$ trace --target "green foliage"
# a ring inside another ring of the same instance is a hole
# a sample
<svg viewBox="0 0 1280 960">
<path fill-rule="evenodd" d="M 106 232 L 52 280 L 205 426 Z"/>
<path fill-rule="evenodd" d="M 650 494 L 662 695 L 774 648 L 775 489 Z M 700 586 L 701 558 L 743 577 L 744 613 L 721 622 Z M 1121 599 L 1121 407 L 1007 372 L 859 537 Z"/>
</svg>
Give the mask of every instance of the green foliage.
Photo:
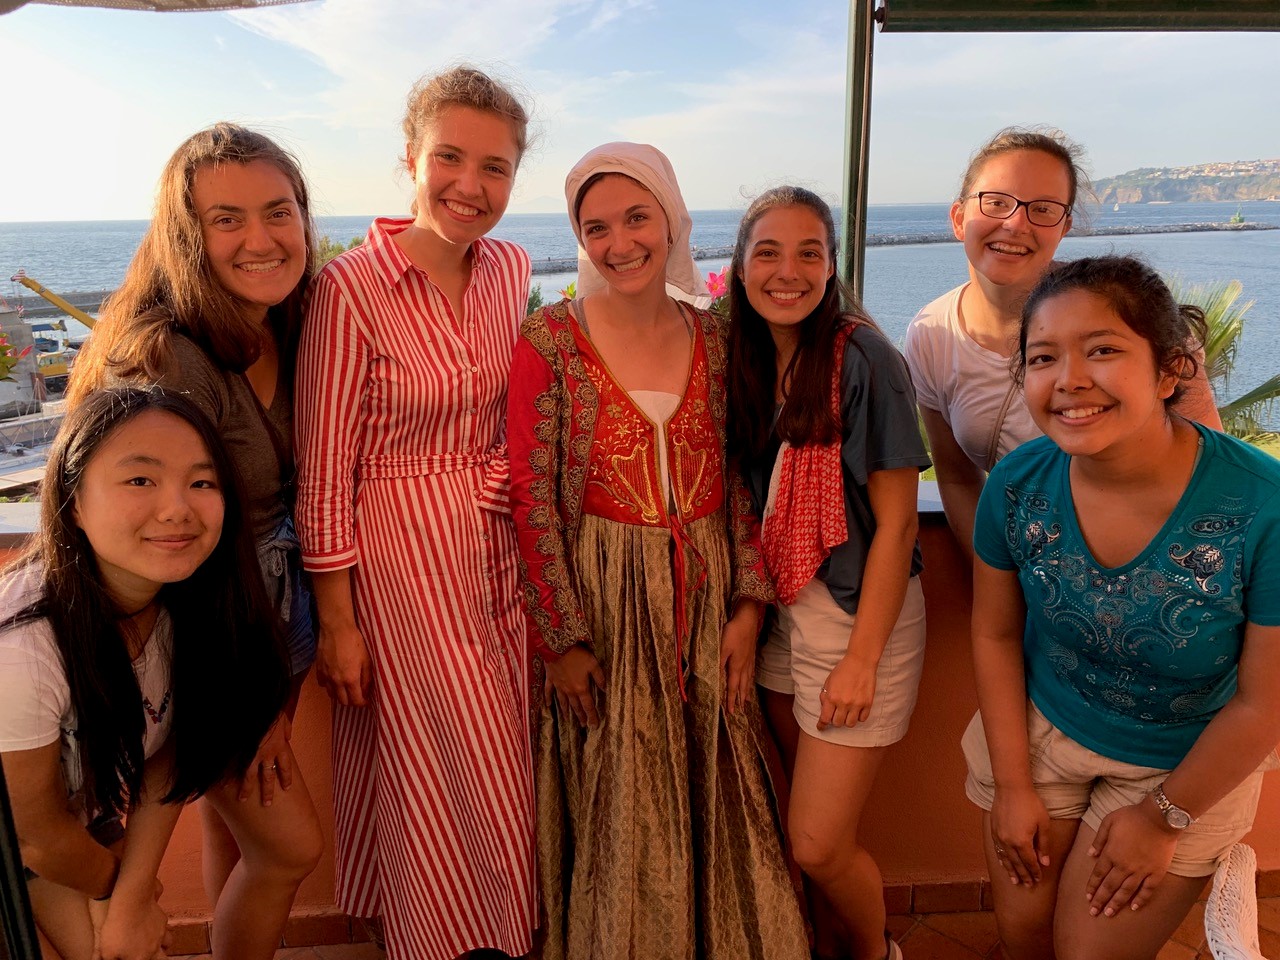
<svg viewBox="0 0 1280 960">
<path fill-rule="evenodd" d="M 317 270 L 342 253 L 358 246 L 363 242 L 363 238 L 359 237 L 352 238 L 349 243 L 344 246 L 340 241 L 334 241 L 327 235 L 322 235 L 318 242 L 316 268 Z"/>
<path fill-rule="evenodd" d="M 541 308 L 544 304 L 544 298 L 541 286 L 540 284 L 533 284 L 530 289 L 527 302 L 526 311 L 526 316 L 530 315 Z"/>
<path fill-rule="evenodd" d="M 1180 303 L 1196 305 L 1204 311 L 1208 330 L 1205 347 L 1205 362 L 1206 374 L 1217 396 L 1222 396 L 1228 389 L 1244 329 L 1245 316 L 1255 302 L 1250 300 L 1241 304 L 1242 284 L 1237 280 L 1190 285 L 1172 277 L 1170 284 L 1175 300 Z M 1275 400 L 1280 397 L 1280 374 L 1276 374 L 1231 402 L 1219 406 L 1219 414 L 1228 433 L 1239 437 L 1250 438 L 1266 433 L 1260 420 Z"/>
</svg>

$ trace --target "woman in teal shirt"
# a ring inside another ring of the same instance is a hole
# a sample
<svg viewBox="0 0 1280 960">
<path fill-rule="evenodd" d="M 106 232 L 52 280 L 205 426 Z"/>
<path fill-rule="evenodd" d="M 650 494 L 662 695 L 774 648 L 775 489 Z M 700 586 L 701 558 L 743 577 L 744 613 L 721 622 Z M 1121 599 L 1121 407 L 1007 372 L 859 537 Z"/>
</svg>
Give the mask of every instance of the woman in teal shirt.
<svg viewBox="0 0 1280 960">
<path fill-rule="evenodd" d="M 1018 361 L 1028 407 L 1045 437 L 1026 443 L 995 466 L 980 500 L 976 518 L 973 638 L 980 713 L 965 735 L 969 797 L 985 809 L 984 844 L 1006 957 L 1153 958 L 1184 917 L 1221 859 L 1250 828 L 1280 727 L 1280 590 L 1280 463 L 1252 446 L 1179 417 L 1169 408 L 1197 368 L 1190 349 L 1204 337 L 1203 315 L 1194 307 L 1179 307 L 1154 271 L 1130 257 L 1075 260 L 1050 272 L 1031 293 L 1023 312 Z"/>
</svg>

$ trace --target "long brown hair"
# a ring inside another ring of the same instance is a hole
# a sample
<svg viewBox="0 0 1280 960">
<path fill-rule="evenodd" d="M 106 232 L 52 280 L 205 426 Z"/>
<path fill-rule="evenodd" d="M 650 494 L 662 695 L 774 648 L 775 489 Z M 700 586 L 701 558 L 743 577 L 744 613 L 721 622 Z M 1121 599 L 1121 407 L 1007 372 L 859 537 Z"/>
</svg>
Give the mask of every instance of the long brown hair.
<svg viewBox="0 0 1280 960">
<path fill-rule="evenodd" d="M 285 372 L 290 374 L 301 325 L 304 294 L 314 270 L 315 233 L 307 187 L 296 158 L 265 135 L 225 121 L 201 131 L 186 140 L 170 158 L 161 176 L 153 219 L 115 294 L 105 303 L 92 337 L 75 362 L 67 397 L 73 407 L 113 375 L 123 379 L 154 383 L 173 367 L 172 336 L 179 332 L 192 338 L 221 368 L 241 372 L 257 360 L 264 348 L 262 326 L 246 317 L 242 303 L 218 282 L 206 256 L 201 225 L 191 196 L 196 171 L 205 166 L 262 160 L 273 164 L 290 180 L 303 220 L 308 259 L 301 278 L 289 297 L 268 311 L 268 319 Z"/>
<path fill-rule="evenodd" d="M 747 247 L 755 225 L 769 210 L 799 206 L 813 212 L 825 226 L 828 258 L 834 266 L 837 258 L 837 240 L 831 208 L 814 192 L 798 186 L 781 186 L 762 193 L 748 208 L 740 224 L 729 272 L 729 355 L 727 377 L 729 412 L 727 438 L 728 454 L 734 458 L 757 456 L 766 448 L 772 428 L 777 380 L 776 347 L 765 319 L 750 305 L 742 278 Z M 841 325 L 855 320 L 876 326 L 833 270 L 818 306 L 799 324 L 799 344 L 784 375 L 789 390 L 775 428 L 779 437 L 795 446 L 833 441 L 842 427 L 831 410 L 831 390 L 837 359 L 834 349 L 835 336 Z"/>
</svg>

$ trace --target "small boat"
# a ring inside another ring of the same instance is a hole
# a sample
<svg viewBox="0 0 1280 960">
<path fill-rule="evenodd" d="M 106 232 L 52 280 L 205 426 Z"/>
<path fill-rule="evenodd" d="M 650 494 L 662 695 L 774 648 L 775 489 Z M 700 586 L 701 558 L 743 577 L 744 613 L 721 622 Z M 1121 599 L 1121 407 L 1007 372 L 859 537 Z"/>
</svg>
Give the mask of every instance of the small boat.
<svg viewBox="0 0 1280 960">
<path fill-rule="evenodd" d="M 1117 211 L 1119 211 L 1121 207 L 1119 202 L 1116 202 L 1113 207 L 1113 211 L 1119 212 Z"/>
</svg>

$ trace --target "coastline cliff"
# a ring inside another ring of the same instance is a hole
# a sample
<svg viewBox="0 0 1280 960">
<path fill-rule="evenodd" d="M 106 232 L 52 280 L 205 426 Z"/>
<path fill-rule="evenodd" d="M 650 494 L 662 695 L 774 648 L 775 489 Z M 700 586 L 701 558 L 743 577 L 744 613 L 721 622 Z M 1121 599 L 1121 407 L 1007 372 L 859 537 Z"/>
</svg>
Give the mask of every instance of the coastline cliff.
<svg viewBox="0 0 1280 960">
<path fill-rule="evenodd" d="M 1142 168 L 1095 181 L 1094 190 L 1103 204 L 1123 203 L 1206 201 L 1252 201 L 1280 197 L 1280 159 L 1222 162 L 1180 167 Z"/>
</svg>

